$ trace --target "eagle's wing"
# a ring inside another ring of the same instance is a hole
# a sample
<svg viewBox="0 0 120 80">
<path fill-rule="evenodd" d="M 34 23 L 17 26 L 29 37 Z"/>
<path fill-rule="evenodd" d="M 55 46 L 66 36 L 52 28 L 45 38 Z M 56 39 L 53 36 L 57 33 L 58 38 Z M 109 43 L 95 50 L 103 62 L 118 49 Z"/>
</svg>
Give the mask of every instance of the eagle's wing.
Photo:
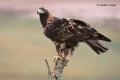
<svg viewBox="0 0 120 80">
<path fill-rule="evenodd" d="M 89 26 L 90 25 L 80 20 L 70 19 L 73 23 L 74 28 L 76 28 L 76 31 L 78 35 L 80 33 L 82 35 L 88 36 L 91 37 L 89 36 L 94 37 L 98 35 L 98 32 L 93 28 Z M 74 24 L 75 24 L 75 25 L 74 26 Z"/>
<path fill-rule="evenodd" d="M 93 28 L 88 24 L 80 20 L 70 19 L 71 23 L 73 23 L 73 26 L 75 30 L 76 28 L 76 32 L 73 34 L 81 35 L 82 36 L 86 36 L 86 38 L 91 39 L 96 39 L 105 41 L 110 42 L 111 40 L 98 32 L 98 31 Z"/>
<path fill-rule="evenodd" d="M 93 28 L 88 25 L 88 24 L 84 22 L 79 20 L 71 19 L 71 22 L 75 24 L 73 24 L 74 29 L 76 29 L 76 33 L 74 33 L 74 34 L 87 36 L 88 38 L 84 40 L 94 51 L 98 54 L 105 52 L 109 49 L 105 47 L 105 46 L 101 44 L 102 43 L 97 40 L 99 40 L 108 41 L 106 42 L 111 42 L 111 40 L 103 35 L 101 34 Z M 79 38 L 81 38 L 80 36 Z"/>
</svg>

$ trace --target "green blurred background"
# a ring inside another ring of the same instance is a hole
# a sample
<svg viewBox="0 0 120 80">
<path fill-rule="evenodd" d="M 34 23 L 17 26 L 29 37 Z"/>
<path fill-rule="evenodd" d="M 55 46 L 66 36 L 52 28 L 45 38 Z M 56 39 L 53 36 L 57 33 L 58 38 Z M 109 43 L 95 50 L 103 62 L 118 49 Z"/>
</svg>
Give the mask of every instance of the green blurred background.
<svg viewBox="0 0 120 80">
<path fill-rule="evenodd" d="M 51 14 L 52 14 L 61 18 L 63 17 L 70 18 L 80 19 L 87 22 L 88 23 L 100 32 L 110 38 L 112 41 L 111 43 L 107 43 L 103 42 L 110 50 L 104 54 L 102 55 L 98 55 L 88 47 L 85 43 L 81 43 L 74 53 L 74 55 L 72 56 L 68 65 L 64 70 L 64 80 L 116 80 L 120 80 L 120 10 L 120 5 L 119 0 L 117 3 L 117 0 L 112 2 L 113 3 L 117 4 L 115 7 L 111 6 L 103 7 L 97 6 L 97 4 L 102 2 L 95 0 L 88 1 L 86 0 L 65 0 L 67 1 L 62 0 L 58 1 L 54 0 L 21 0 L 0 0 L 0 80 L 47 80 L 47 69 L 45 64 L 44 59 L 47 59 L 50 64 L 51 67 L 54 67 L 53 58 L 56 54 L 55 47 L 53 43 L 48 39 L 44 36 L 43 32 L 38 16 L 36 12 L 38 8 L 43 6 L 50 10 Z"/>
</svg>

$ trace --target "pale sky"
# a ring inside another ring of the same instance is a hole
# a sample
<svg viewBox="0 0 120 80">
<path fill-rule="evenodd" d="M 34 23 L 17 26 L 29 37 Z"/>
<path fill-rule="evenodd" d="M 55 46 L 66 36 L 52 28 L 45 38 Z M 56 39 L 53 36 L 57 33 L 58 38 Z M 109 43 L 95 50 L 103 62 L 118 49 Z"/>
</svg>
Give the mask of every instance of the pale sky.
<svg viewBox="0 0 120 80">
<path fill-rule="evenodd" d="M 0 12 L 7 12 L 12 11 L 14 14 L 14 12 L 18 14 L 20 13 L 20 14 L 24 13 L 22 14 L 26 13 L 27 15 L 28 17 L 28 15 L 36 18 L 37 17 L 36 14 L 36 10 L 40 7 L 44 7 L 48 9 L 53 15 L 60 17 L 68 17 L 68 18 L 73 16 L 75 17 L 79 17 L 77 16 L 81 17 L 96 18 L 120 18 L 120 1 L 118 0 L 88 0 L 90 1 L 86 0 L 56 0 L 58 1 L 54 0 L 0 0 Z M 96 5 L 101 3 L 105 3 L 116 4 L 116 6 L 105 6 L 107 7 L 102 6 L 98 6 Z"/>
</svg>

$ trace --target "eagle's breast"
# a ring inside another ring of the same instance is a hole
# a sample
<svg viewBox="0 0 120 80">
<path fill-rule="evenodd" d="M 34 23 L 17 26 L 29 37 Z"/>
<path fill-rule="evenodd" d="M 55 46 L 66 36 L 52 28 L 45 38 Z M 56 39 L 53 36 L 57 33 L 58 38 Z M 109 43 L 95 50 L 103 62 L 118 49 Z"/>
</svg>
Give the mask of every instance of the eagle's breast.
<svg viewBox="0 0 120 80">
<path fill-rule="evenodd" d="M 70 28 L 72 28 L 71 22 L 70 24 L 67 20 L 65 21 L 66 20 L 55 19 L 52 23 L 48 24 L 44 29 L 44 34 L 53 41 L 55 41 L 62 42 L 66 40 L 71 36 L 73 36 L 73 35 L 70 30 Z"/>
</svg>

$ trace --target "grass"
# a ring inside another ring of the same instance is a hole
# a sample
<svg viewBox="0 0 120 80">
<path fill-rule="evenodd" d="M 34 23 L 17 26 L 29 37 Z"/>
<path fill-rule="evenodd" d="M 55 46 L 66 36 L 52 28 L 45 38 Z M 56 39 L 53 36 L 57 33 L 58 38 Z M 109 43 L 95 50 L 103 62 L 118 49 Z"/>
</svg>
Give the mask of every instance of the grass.
<svg viewBox="0 0 120 80">
<path fill-rule="evenodd" d="M 49 62 L 52 66 L 52 61 L 53 57 L 56 53 L 55 48 L 52 42 L 45 37 L 42 31 L 42 29 L 40 25 L 39 20 L 33 19 L 23 18 L 12 16 L 2 16 L 0 19 L 0 79 L 3 80 L 39 80 L 39 79 L 43 80 L 47 79 L 47 69 L 45 65 L 44 61 L 45 57 Z M 79 48 L 77 48 L 73 56 L 72 57 L 70 62 L 64 72 L 65 78 L 65 80 L 74 80 L 72 79 L 81 80 L 108 80 L 119 80 L 120 78 L 119 76 L 120 72 L 120 62 L 119 64 L 120 57 L 119 59 L 120 53 L 119 55 L 120 39 L 119 35 L 120 33 L 118 29 L 117 28 L 117 33 L 115 29 L 107 27 L 104 27 L 108 24 L 103 24 L 102 28 L 100 27 L 95 27 L 97 30 L 104 34 L 109 36 L 112 40 L 112 43 L 106 43 L 106 44 L 110 49 L 110 51 L 106 52 L 107 53 L 99 56 L 89 48 L 86 44 L 82 43 L 81 42 Z M 97 25 L 96 23 L 92 23 L 90 24 Z"/>
</svg>

